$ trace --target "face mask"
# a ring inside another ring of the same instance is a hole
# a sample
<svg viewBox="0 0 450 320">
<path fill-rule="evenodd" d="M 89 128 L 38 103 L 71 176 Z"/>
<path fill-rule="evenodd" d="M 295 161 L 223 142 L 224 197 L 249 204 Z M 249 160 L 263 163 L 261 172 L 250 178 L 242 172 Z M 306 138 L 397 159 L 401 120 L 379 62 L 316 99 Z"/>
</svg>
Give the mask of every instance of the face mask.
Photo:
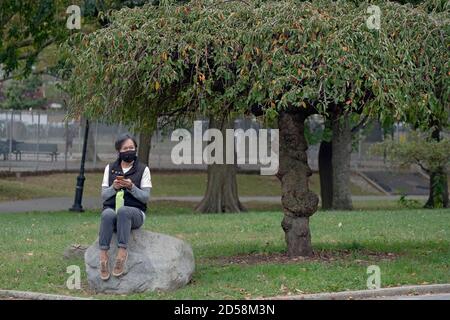
<svg viewBox="0 0 450 320">
<path fill-rule="evenodd" d="M 130 151 L 120 152 L 119 155 L 120 160 L 127 162 L 131 162 L 135 160 L 136 160 L 137 156 L 136 155 L 136 150 L 128 150 Z"/>
</svg>

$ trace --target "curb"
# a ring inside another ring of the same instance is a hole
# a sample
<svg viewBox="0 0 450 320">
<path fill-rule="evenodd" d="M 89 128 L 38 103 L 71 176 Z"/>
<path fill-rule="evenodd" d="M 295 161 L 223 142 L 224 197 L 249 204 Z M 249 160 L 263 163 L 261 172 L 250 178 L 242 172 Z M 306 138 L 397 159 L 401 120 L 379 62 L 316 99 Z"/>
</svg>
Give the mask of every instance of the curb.
<svg viewBox="0 0 450 320">
<path fill-rule="evenodd" d="M 450 284 L 434 284 L 432 285 L 407 286 L 369 290 L 348 291 L 332 293 L 323 293 L 299 295 L 280 296 L 260 298 L 256 298 L 252 300 L 353 300 L 368 299 L 381 298 L 385 297 L 387 301 L 391 297 L 396 296 L 441 293 L 450 293 Z M 8 290 L 0 290 L 0 298 L 12 298 L 32 300 L 96 300 L 92 298 L 84 298 L 71 296 L 50 294 L 24 291 Z"/>
<path fill-rule="evenodd" d="M 34 292 L 25 291 L 7 290 L 0 290 L 0 298 L 13 298 L 29 300 L 95 300 L 92 298 L 84 298 L 71 296 L 61 295 L 49 294 Z"/>
<path fill-rule="evenodd" d="M 435 293 L 450 293 L 450 284 L 434 284 L 432 285 L 423 285 L 407 286 L 369 290 L 346 291 L 342 292 L 309 294 L 268 297 L 260 298 L 255 298 L 258 300 L 352 300 L 381 298 L 385 297 L 387 301 L 390 297 L 408 295 L 430 294 Z"/>
</svg>

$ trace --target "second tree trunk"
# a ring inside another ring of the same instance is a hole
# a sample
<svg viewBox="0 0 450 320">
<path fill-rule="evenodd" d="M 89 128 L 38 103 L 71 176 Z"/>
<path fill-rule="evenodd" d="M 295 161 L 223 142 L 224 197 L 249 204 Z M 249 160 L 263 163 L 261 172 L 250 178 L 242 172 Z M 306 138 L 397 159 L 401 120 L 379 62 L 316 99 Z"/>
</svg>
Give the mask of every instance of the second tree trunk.
<svg viewBox="0 0 450 320">
<path fill-rule="evenodd" d="M 207 171 L 207 185 L 205 195 L 196 208 L 196 212 L 207 213 L 224 213 L 241 212 L 246 210 L 239 200 L 236 173 L 237 169 L 235 164 L 225 164 L 225 158 L 224 160 L 224 164 L 209 164 Z M 221 130 L 223 138 L 223 147 L 227 146 L 227 141 L 226 128 L 234 129 L 234 121 L 222 121 L 211 118 L 210 121 L 209 127 Z M 223 149 L 223 155 L 226 154 L 225 149 Z"/>
<path fill-rule="evenodd" d="M 333 189 L 332 206 L 334 210 L 352 210 L 352 203 L 350 185 L 350 178 L 351 172 L 350 168 L 352 145 L 352 137 L 351 133 L 350 120 L 348 115 L 342 115 L 344 116 L 333 119 L 332 124 L 332 160 L 332 191 Z"/>
</svg>

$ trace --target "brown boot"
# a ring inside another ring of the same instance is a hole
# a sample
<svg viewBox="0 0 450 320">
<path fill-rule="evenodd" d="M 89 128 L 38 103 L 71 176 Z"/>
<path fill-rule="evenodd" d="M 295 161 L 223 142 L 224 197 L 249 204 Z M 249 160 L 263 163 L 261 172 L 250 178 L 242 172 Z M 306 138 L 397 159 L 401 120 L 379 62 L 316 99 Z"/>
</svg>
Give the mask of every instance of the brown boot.
<svg viewBox="0 0 450 320">
<path fill-rule="evenodd" d="M 124 272 L 126 263 L 127 262 L 128 254 L 127 250 L 120 247 L 115 261 L 115 265 L 112 274 L 114 275 L 113 276 L 117 277 L 121 276 Z"/>
</svg>

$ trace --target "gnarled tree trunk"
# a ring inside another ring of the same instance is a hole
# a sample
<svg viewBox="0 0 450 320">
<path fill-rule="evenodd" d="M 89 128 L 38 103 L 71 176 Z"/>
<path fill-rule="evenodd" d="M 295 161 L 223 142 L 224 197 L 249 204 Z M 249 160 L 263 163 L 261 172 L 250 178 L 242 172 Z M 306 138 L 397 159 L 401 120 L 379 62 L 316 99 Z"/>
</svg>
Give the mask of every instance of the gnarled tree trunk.
<svg viewBox="0 0 450 320">
<path fill-rule="evenodd" d="M 221 130 L 223 138 L 223 146 L 224 164 L 212 164 L 208 165 L 207 174 L 207 186 L 204 198 L 201 201 L 196 208 L 196 212 L 207 213 L 223 213 L 242 212 L 246 210 L 239 200 L 236 176 L 236 164 L 225 164 L 225 148 L 227 141 L 227 136 L 224 131 L 228 128 L 234 128 L 234 121 L 218 121 L 215 119 L 211 118 L 209 124 L 209 128 L 216 128 Z"/>
<path fill-rule="evenodd" d="M 340 210 L 352 210 L 352 203 L 350 185 L 350 176 L 351 172 L 350 168 L 352 144 L 352 139 L 350 123 L 350 119 L 347 114 L 340 117 L 334 118 L 332 122 L 332 173 L 333 177 L 332 182 L 333 197 L 332 204 L 333 209 Z"/>
<path fill-rule="evenodd" d="M 313 254 L 309 223 L 309 217 L 316 212 L 319 198 L 309 190 L 308 183 L 308 178 L 312 173 L 307 162 L 307 144 L 304 134 L 304 122 L 307 116 L 300 112 L 293 112 L 283 111 L 279 113 L 280 147 L 280 161 L 279 170 L 277 176 L 281 182 L 282 190 L 282 203 L 284 215 L 281 225 L 285 233 L 285 238 L 287 245 L 287 252 L 289 256 L 309 256 Z"/>
</svg>

